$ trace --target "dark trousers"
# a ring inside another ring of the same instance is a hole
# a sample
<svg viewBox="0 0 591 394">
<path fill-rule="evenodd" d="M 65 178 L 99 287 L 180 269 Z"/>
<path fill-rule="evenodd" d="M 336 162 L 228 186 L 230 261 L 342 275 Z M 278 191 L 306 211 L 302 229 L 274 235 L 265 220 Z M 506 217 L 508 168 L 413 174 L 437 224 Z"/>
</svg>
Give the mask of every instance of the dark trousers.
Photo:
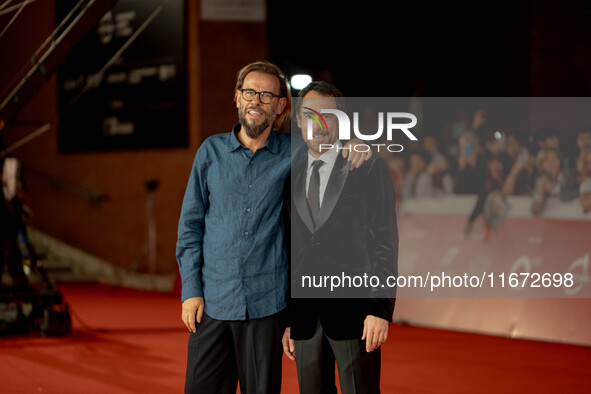
<svg viewBox="0 0 591 394">
<path fill-rule="evenodd" d="M 300 393 L 311 394 L 336 394 L 335 375 L 335 360 L 338 369 L 339 379 L 342 394 L 373 394 L 380 393 L 381 347 L 369 353 L 365 349 L 365 342 L 360 339 L 344 340 L 333 340 L 326 336 L 319 322 L 312 338 L 305 340 L 295 340 L 296 363 Z"/>
<path fill-rule="evenodd" d="M 12 286 L 28 286 L 28 281 L 27 277 L 24 273 L 20 250 L 17 238 L 0 241 L 0 288 L 2 285 L 1 280 L 5 264 L 12 279 Z"/>
<path fill-rule="evenodd" d="M 245 321 L 221 321 L 204 314 L 201 323 L 198 324 L 196 333 L 190 333 L 188 347 L 188 356 L 185 387 L 185 393 L 214 394 L 236 393 L 237 382 L 240 381 L 240 392 L 244 394 L 271 394 L 280 393 L 281 385 L 282 350 L 281 339 L 282 335 L 280 322 L 277 315 L 258 319 L 249 319 Z"/>
</svg>

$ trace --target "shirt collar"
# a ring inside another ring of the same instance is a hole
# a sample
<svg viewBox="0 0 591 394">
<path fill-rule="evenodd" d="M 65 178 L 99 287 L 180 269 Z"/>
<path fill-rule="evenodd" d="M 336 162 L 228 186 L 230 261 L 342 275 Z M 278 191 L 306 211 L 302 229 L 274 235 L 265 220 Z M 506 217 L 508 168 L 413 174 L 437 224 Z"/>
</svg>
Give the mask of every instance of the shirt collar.
<svg viewBox="0 0 591 394">
<path fill-rule="evenodd" d="M 313 157 L 308 150 L 308 168 L 315 160 L 319 160 L 323 161 L 327 164 L 333 165 L 337 158 L 339 153 L 336 147 L 340 148 L 342 144 L 338 139 L 333 145 L 330 150 L 329 150 L 324 153 L 318 158 Z"/>
<path fill-rule="evenodd" d="M 234 125 L 230 134 L 231 134 L 229 144 L 229 151 L 232 152 L 236 150 L 241 147 L 242 147 L 242 145 L 237 138 L 236 135 L 240 130 L 241 126 L 240 123 L 238 123 Z"/>
<path fill-rule="evenodd" d="M 272 154 L 277 154 L 279 150 L 279 143 L 278 138 L 276 134 L 277 132 L 272 128 L 264 147 L 266 147 Z M 240 132 L 241 126 L 242 124 L 238 123 L 233 126 L 230 138 L 229 147 L 229 151 L 232 152 L 239 148 L 244 147 L 237 138 L 236 134 Z"/>
</svg>

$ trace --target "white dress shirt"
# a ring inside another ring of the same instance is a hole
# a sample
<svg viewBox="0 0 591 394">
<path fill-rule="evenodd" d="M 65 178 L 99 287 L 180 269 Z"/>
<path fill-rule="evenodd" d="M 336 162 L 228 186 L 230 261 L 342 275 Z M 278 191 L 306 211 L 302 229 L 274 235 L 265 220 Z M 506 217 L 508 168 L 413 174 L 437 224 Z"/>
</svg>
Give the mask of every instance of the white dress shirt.
<svg viewBox="0 0 591 394">
<path fill-rule="evenodd" d="M 310 179 L 313 170 L 312 163 L 316 160 L 321 160 L 325 162 L 319 169 L 320 182 L 319 185 L 319 196 L 320 208 L 322 205 L 323 199 L 329 178 L 339 153 L 336 146 L 341 147 L 340 141 L 337 141 L 330 150 L 326 151 L 318 158 L 313 157 L 308 151 L 308 165 L 306 175 L 306 196 L 308 195 L 308 191 Z"/>
</svg>

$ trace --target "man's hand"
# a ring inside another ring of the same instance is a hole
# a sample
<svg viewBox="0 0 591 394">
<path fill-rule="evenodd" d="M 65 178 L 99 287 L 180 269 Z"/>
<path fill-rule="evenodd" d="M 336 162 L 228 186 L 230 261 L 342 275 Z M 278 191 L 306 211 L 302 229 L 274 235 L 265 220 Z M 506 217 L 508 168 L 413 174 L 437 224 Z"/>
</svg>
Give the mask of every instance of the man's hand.
<svg viewBox="0 0 591 394">
<path fill-rule="evenodd" d="M 372 315 L 368 315 L 364 322 L 364 326 L 363 335 L 361 339 L 366 341 L 366 351 L 370 352 L 376 349 L 387 340 L 389 326 L 389 322 L 386 320 Z"/>
<path fill-rule="evenodd" d="M 290 360 L 295 361 L 295 349 L 294 340 L 291 339 L 290 334 L 290 327 L 286 327 L 282 340 L 283 348 L 285 354 Z"/>
<path fill-rule="evenodd" d="M 363 141 L 357 138 L 354 138 L 346 143 L 345 146 L 346 149 L 342 149 L 342 153 L 343 157 L 347 159 L 351 164 L 350 168 L 351 172 L 354 168 L 359 168 L 364 162 L 371 158 L 373 154 L 371 148 L 366 151 L 356 151 L 355 148 L 357 145 L 368 146 Z M 363 148 L 359 150 L 364 150 L 367 148 Z M 348 151 L 350 147 L 350 152 Z"/>
<path fill-rule="evenodd" d="M 182 304 L 182 313 L 181 318 L 184 323 L 189 330 L 194 333 L 196 332 L 196 326 L 195 322 L 200 323 L 203 315 L 204 307 L 204 297 L 192 297 L 185 300 Z"/>
</svg>

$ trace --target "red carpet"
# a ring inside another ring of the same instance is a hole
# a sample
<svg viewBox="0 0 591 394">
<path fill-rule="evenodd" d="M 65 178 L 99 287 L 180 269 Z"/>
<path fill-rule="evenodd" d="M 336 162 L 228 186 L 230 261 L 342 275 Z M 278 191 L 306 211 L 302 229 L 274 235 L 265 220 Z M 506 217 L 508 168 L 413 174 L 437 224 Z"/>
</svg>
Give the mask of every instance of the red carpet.
<svg viewBox="0 0 591 394">
<path fill-rule="evenodd" d="M 69 337 L 0 337 L 0 393 L 181 393 L 183 388 L 187 332 L 180 320 L 180 303 L 177 296 L 87 284 L 59 286 L 73 311 L 74 331 Z M 392 326 L 388 342 L 383 346 L 382 393 L 588 393 L 591 389 L 591 348 L 587 347 L 502 338 L 406 326 Z M 295 364 L 284 358 L 283 393 L 297 393 Z"/>
</svg>

